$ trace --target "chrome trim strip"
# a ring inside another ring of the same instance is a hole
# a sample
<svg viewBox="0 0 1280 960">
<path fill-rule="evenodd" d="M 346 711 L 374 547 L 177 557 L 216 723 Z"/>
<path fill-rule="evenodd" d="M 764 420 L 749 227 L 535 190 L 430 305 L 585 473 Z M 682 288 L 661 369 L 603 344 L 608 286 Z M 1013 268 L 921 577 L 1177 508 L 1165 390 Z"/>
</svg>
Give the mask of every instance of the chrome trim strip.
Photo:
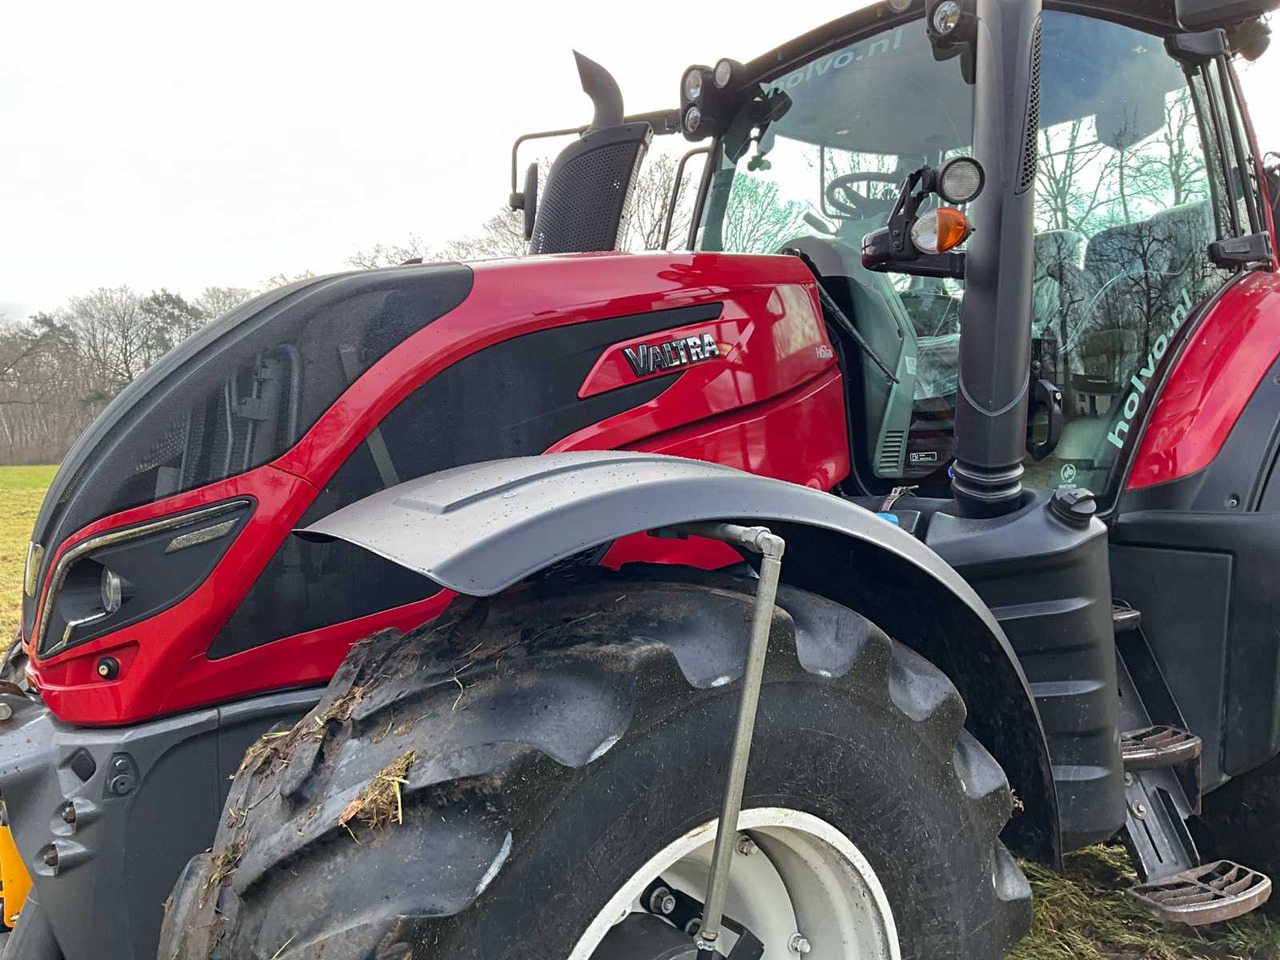
<svg viewBox="0 0 1280 960">
<path fill-rule="evenodd" d="M 170 554 L 187 548 L 205 543 L 221 538 L 231 531 L 239 521 L 239 518 L 233 518 L 228 520 L 177 536 L 166 546 L 165 555 Z"/>
<path fill-rule="evenodd" d="M 87 554 L 97 549 L 172 529 L 178 529 L 227 512 L 252 506 L 252 501 L 245 498 L 221 503 L 182 514 L 168 516 L 149 523 L 112 530 L 87 538 L 64 552 L 57 560 L 50 578 L 50 584 L 41 607 L 32 647 L 37 656 L 42 659 L 58 652 L 67 646 L 69 637 L 65 632 L 59 642 L 47 649 L 42 649 L 48 630 L 52 607 L 63 585 L 70 566 Z"/>
</svg>

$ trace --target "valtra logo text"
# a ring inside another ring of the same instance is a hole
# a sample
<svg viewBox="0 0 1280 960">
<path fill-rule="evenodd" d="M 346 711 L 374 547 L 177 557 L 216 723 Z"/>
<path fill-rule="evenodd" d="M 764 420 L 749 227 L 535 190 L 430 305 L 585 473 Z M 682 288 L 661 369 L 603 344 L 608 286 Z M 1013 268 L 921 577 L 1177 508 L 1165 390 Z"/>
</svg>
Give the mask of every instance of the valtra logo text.
<svg viewBox="0 0 1280 960">
<path fill-rule="evenodd" d="M 642 377 L 693 364 L 720 356 L 719 348 L 710 332 L 667 340 L 656 344 L 639 343 L 633 347 L 624 347 L 622 351 L 636 377 Z"/>
</svg>

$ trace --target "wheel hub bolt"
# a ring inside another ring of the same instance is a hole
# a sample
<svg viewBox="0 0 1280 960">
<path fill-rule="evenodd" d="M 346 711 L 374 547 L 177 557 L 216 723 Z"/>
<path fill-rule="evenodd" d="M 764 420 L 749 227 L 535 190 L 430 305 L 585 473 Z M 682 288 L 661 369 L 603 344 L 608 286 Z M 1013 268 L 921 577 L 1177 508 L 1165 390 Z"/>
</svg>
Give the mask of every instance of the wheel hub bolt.
<svg viewBox="0 0 1280 960">
<path fill-rule="evenodd" d="M 748 857 L 756 853 L 757 847 L 755 843 L 749 835 L 743 834 L 738 837 L 736 849 L 738 854 L 744 857 Z"/>
<path fill-rule="evenodd" d="M 791 952 L 799 955 L 806 955 L 810 953 L 812 949 L 811 945 L 807 939 L 801 933 L 796 933 L 792 937 L 789 943 L 789 948 Z"/>
<path fill-rule="evenodd" d="M 665 916 L 669 915 L 675 910 L 677 903 L 676 898 L 667 887 L 659 887 L 651 894 L 649 906 L 652 912 Z"/>
</svg>

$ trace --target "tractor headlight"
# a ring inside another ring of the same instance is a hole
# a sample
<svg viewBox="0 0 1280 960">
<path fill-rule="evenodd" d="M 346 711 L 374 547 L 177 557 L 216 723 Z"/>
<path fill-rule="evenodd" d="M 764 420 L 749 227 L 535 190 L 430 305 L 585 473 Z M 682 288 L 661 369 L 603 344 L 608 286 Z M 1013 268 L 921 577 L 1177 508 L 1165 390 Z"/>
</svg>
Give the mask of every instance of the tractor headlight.
<svg viewBox="0 0 1280 960">
<path fill-rule="evenodd" d="M 683 120 L 683 127 L 685 131 L 691 134 L 696 132 L 701 124 L 702 115 L 699 107 L 693 105 L 686 110 Z"/>
<path fill-rule="evenodd" d="M 245 497 L 91 535 L 66 549 L 55 561 L 32 638 L 37 656 L 44 658 L 67 647 L 83 643 L 146 618 L 182 600 L 205 580 L 253 509 L 253 502 Z"/>
<path fill-rule="evenodd" d="M 745 66 L 738 61 L 727 58 L 722 58 L 716 63 L 713 78 L 716 89 L 723 90 L 730 86 L 731 82 L 741 80 L 746 71 Z"/>
<path fill-rule="evenodd" d="M 687 71 L 684 78 L 683 91 L 685 99 L 695 101 L 701 98 L 703 90 L 704 78 L 703 70 L 696 67 Z"/>
<path fill-rule="evenodd" d="M 939 35 L 945 36 L 954 31 L 961 21 L 963 12 L 961 5 L 957 0 L 945 0 L 934 9 L 932 21 L 934 29 Z"/>
<path fill-rule="evenodd" d="M 108 615 L 117 612 L 123 603 L 124 588 L 122 577 L 108 567 L 103 566 L 100 582 L 100 598 L 104 613 Z"/>
</svg>

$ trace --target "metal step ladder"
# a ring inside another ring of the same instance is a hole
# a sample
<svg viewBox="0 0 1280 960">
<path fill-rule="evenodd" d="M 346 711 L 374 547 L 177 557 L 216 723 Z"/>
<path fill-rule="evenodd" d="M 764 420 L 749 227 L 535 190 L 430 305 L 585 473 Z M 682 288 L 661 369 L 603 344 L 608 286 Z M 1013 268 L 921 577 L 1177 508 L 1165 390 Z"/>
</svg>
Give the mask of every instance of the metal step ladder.
<svg viewBox="0 0 1280 960">
<path fill-rule="evenodd" d="M 1140 628 L 1141 614 L 1130 607 L 1113 607 L 1113 622 L 1116 632 L 1121 728 L 1121 747 L 1128 812 L 1124 840 L 1143 882 L 1126 892 L 1135 903 L 1161 919 L 1196 926 L 1240 917 L 1266 902 L 1271 893 L 1271 879 L 1256 871 L 1225 860 L 1203 865 L 1186 820 L 1199 812 L 1201 739 L 1188 730 Z"/>
</svg>

